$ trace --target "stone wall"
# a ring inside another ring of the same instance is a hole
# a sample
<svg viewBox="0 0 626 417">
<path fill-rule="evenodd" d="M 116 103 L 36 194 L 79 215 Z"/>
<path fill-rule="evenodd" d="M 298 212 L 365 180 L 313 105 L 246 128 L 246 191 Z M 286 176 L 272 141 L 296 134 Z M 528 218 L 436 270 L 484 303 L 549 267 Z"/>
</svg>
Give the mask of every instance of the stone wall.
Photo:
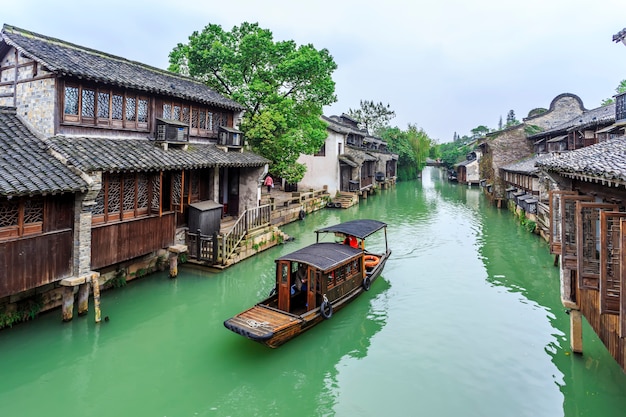
<svg viewBox="0 0 626 417">
<path fill-rule="evenodd" d="M 54 128 L 55 105 L 56 95 L 56 79 L 53 74 L 38 65 L 32 60 L 18 54 L 18 68 L 16 77 L 15 62 L 15 50 L 11 50 L 5 57 L 1 64 L 0 82 L 4 83 L 15 82 L 11 84 L 0 85 L 0 105 L 7 106 L 16 106 L 17 114 L 29 123 L 40 135 L 51 136 L 55 135 Z"/>
</svg>

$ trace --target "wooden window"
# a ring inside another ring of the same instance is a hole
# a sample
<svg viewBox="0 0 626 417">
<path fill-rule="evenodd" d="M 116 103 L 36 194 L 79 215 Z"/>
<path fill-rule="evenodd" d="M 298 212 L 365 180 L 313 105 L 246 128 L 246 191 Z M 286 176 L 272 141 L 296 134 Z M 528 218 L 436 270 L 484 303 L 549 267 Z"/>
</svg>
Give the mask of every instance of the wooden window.
<svg viewBox="0 0 626 417">
<path fill-rule="evenodd" d="M 34 197 L 30 198 L 4 199 L 0 200 L 0 240 L 8 239 L 42 233 L 43 228 L 44 206 L 44 201 L 42 197 Z"/>
<path fill-rule="evenodd" d="M 618 212 L 601 212 L 600 220 L 601 226 L 601 243 L 600 262 L 601 266 L 600 277 L 600 314 L 620 314 L 620 271 L 621 249 L 620 245 L 622 238 L 620 220 L 626 218 L 626 213 Z"/>
<path fill-rule="evenodd" d="M 562 218 L 562 203 L 561 199 L 563 195 L 574 195 L 578 193 L 574 191 L 549 191 L 550 217 L 550 252 L 553 254 L 560 254 L 561 252 L 562 241 L 561 240 L 562 236 L 561 232 Z"/>
<path fill-rule="evenodd" d="M 578 255 L 577 260 L 578 282 L 579 288 L 599 290 L 600 264 L 601 240 L 600 212 L 605 211 L 618 211 L 617 205 L 610 204 L 583 202 L 577 202 L 576 218 L 577 227 L 577 251 Z"/>
<path fill-rule="evenodd" d="M 108 88 L 93 88 L 77 84 L 66 84 L 64 88 L 63 122 L 68 123 L 93 126 L 108 126 L 116 128 L 146 131 L 149 130 L 148 122 L 149 118 L 149 98 L 132 92 L 114 91 Z"/>
<path fill-rule="evenodd" d="M 103 174 L 103 185 L 95 201 L 95 206 L 92 211 L 92 223 L 96 224 L 117 221 L 146 216 L 152 212 L 161 214 L 161 174 L 133 173 L 118 174 L 114 173 Z"/>
<path fill-rule="evenodd" d="M 220 126 L 228 126 L 229 120 L 229 114 L 222 112 L 216 112 L 204 107 L 196 106 L 178 102 L 163 102 L 161 110 L 163 119 L 167 119 L 179 121 L 187 124 L 190 129 L 190 135 L 195 136 L 216 137 Z"/>
</svg>

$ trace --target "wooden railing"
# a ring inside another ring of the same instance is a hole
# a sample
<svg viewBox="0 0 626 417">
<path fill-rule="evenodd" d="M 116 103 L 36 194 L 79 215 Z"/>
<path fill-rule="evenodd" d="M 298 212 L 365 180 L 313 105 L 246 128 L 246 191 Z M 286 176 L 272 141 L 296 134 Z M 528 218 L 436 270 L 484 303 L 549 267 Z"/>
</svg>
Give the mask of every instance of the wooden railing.
<svg viewBox="0 0 626 417">
<path fill-rule="evenodd" d="M 265 205 L 246 210 L 237 220 L 229 232 L 221 236 L 221 248 L 220 252 L 222 264 L 225 264 L 226 261 L 237 248 L 245 236 L 249 232 L 262 227 L 268 226 L 270 223 L 270 213 L 271 215 L 270 205 Z"/>
<path fill-rule="evenodd" d="M 216 231 L 212 236 L 201 234 L 200 229 L 196 233 L 188 232 L 187 237 L 190 258 L 215 264 L 220 262 L 224 265 L 229 258 L 239 246 L 241 242 L 248 233 L 252 231 L 270 225 L 270 205 L 264 205 L 251 209 L 247 209 L 237 220 L 229 231 L 219 235 Z"/>
</svg>

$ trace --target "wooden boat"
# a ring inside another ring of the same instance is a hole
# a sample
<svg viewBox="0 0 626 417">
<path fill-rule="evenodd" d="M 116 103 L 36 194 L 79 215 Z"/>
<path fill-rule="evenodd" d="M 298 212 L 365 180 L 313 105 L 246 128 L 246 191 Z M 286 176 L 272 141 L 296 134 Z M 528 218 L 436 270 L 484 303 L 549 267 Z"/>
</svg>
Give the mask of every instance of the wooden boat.
<svg viewBox="0 0 626 417">
<path fill-rule="evenodd" d="M 364 219 L 355 220 L 316 230 L 316 243 L 276 259 L 276 285 L 272 290 L 269 297 L 224 322 L 225 327 L 238 334 L 273 348 L 278 347 L 324 320 L 331 319 L 334 314 L 364 292 L 368 290 L 381 273 L 391 253 L 387 241 L 386 224 L 375 220 Z M 378 231 L 384 232 L 384 248 L 375 253 L 365 249 L 365 239 Z M 333 242 L 322 242 L 324 236 L 332 236 Z M 334 241 L 338 236 L 342 240 L 338 242 Z"/>
</svg>

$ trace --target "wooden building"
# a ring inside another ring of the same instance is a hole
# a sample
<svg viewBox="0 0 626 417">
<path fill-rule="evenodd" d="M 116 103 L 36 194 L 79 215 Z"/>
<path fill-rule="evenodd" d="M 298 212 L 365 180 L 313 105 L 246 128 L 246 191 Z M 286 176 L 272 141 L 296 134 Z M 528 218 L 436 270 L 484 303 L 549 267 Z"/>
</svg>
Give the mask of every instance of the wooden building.
<svg viewBox="0 0 626 417">
<path fill-rule="evenodd" d="M 73 275 L 75 266 L 73 261 L 74 241 L 74 215 L 75 196 L 89 190 L 87 181 L 48 153 L 40 140 L 17 117 L 15 108 L 0 106 L 0 183 L 0 301 L 16 293 L 27 292 L 37 288 L 52 288 L 54 282 Z"/>
<path fill-rule="evenodd" d="M 297 161 L 306 165 L 307 171 L 298 186 L 305 189 L 311 188 L 316 189 L 326 187 L 330 195 L 334 196 L 337 192 L 347 192 L 365 195 L 374 188 L 388 184 L 395 183 L 397 176 L 397 165 L 398 155 L 391 153 L 387 148 L 387 144 L 380 139 L 369 135 L 367 131 L 359 129 L 357 121 L 345 114 L 339 116 L 321 117 L 327 124 L 328 136 L 320 151 L 314 155 L 301 155 Z"/>
<path fill-rule="evenodd" d="M 626 137 L 622 136 L 536 162 L 537 166 L 555 182 L 549 195 L 550 207 L 550 249 L 560 260 L 561 297 L 564 306 L 570 309 L 572 350 L 582 353 L 582 315 L 586 319 L 618 363 L 626 370 Z"/>
<path fill-rule="evenodd" d="M 500 131 L 489 133 L 479 146 L 482 152 L 481 172 L 480 173 L 485 192 L 488 197 L 499 205 L 506 199 L 507 188 L 510 187 L 502 177 L 503 172 L 501 168 L 531 156 L 535 153 L 534 145 L 532 141 L 528 139 L 528 132 L 537 131 L 546 131 L 582 115 L 585 110 L 581 99 L 573 94 L 566 93 L 559 95 L 553 99 L 548 109 L 535 109 L 530 111 L 528 116 L 518 125 L 508 127 Z"/>
<path fill-rule="evenodd" d="M 45 263 L 63 262 L 46 275 L 46 267 L 31 275 L 20 257 L 11 257 L 3 267 L 16 276 L 8 282 L 0 282 L 0 297 L 31 289 L 45 282 L 59 281 L 68 276 L 81 285 L 100 273 L 117 269 L 124 263 L 151 254 L 178 243 L 184 243 L 190 204 L 205 201 L 216 202 L 226 214 L 237 216 L 259 205 L 261 180 L 270 161 L 246 150 L 241 131 L 235 129 L 244 107 L 193 79 L 4 24 L 0 41 L 0 105 L 11 107 L 14 119 L 26 126 L 32 132 L 30 141 L 19 141 L 10 132 L 2 138 L 13 148 L 30 147 L 58 161 L 52 169 L 35 171 L 30 180 L 42 186 L 19 194 L 20 207 L 37 204 L 53 222 L 40 224 L 34 232 L 50 238 L 48 232 L 63 228 L 71 245 L 57 245 L 58 250 L 65 250 L 62 257 L 45 255 Z M 0 230 L 0 244 L 18 247 L 22 235 Z M 11 169 L 19 171 L 21 163 L 27 163 L 19 154 L 28 150 L 20 149 L 3 156 L 13 164 Z M 60 182 L 57 189 L 46 189 L 47 176 L 66 178 L 66 183 Z M 24 252 L 29 259 L 46 252 L 38 244 Z M 10 172 L 2 171 L 0 183 L 11 182 Z M 48 197 L 53 191 L 59 196 Z M 21 127 L 17 132 L 26 135 Z"/>
</svg>

